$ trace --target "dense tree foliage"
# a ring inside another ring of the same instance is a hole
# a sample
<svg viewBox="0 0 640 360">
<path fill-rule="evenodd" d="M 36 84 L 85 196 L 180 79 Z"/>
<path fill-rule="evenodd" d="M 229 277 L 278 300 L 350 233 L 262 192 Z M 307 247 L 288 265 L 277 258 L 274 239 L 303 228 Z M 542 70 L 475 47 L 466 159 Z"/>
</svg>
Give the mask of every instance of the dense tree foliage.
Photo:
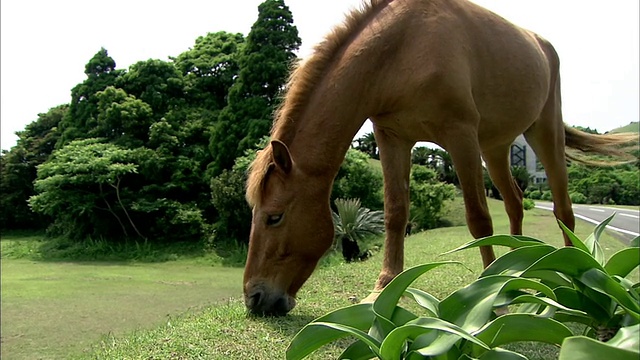
<svg viewBox="0 0 640 360">
<path fill-rule="evenodd" d="M 410 200 L 411 198 L 410 210 L 412 227 L 419 229 L 429 229 L 437 227 L 440 218 L 446 201 L 451 200 L 455 197 L 455 187 L 451 184 L 444 183 L 438 180 L 437 174 L 434 170 L 422 165 L 414 165 L 412 168 L 410 182 Z"/>
<path fill-rule="evenodd" d="M 27 202 L 30 197 L 35 194 L 33 184 L 36 177 L 36 167 L 48 160 L 60 136 L 58 127 L 68 110 L 68 105 L 61 105 L 51 109 L 46 113 L 39 114 L 37 120 L 26 126 L 24 130 L 17 133 L 19 138 L 16 145 L 9 152 L 4 152 L 0 158 L 0 229 L 9 229 L 38 228 L 45 228 L 48 218 L 34 214 L 29 207 Z"/>
<path fill-rule="evenodd" d="M 268 135 L 271 126 L 273 113 L 278 104 L 278 98 L 285 83 L 291 63 L 296 59 L 295 51 L 299 48 L 301 42 L 297 29 L 293 24 L 293 17 L 283 0 L 267 0 L 260 5 L 258 19 L 253 25 L 238 57 L 239 75 L 229 92 L 227 105 L 222 111 L 212 130 L 210 150 L 214 156 L 214 173 L 219 174 L 225 169 L 230 169 L 237 157 L 242 155 L 245 150 L 251 148 L 264 136 Z"/>
</svg>

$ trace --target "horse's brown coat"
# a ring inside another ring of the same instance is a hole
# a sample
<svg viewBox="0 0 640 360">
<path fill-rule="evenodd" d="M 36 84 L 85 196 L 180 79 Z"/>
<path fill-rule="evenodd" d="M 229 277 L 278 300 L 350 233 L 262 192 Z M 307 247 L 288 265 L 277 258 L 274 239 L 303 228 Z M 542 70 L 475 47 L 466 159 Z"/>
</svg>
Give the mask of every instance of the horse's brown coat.
<svg viewBox="0 0 640 360">
<path fill-rule="evenodd" d="M 271 135 L 272 144 L 259 153 L 251 168 L 247 188 L 247 199 L 253 207 L 253 221 L 244 283 L 245 301 L 250 310 L 257 313 L 284 314 L 295 305 L 294 297 L 334 239 L 329 202 L 332 181 L 354 136 L 367 118 L 372 120 L 384 173 L 386 242 L 383 267 L 375 289 L 381 289 L 403 269 L 403 237 L 408 215 L 409 198 L 408 187 L 411 149 L 417 141 L 434 142 L 450 152 L 462 187 L 469 230 L 475 238 L 491 235 L 493 231 L 484 193 L 482 175 L 482 156 L 496 186 L 502 194 L 513 234 L 522 233 L 522 193 L 511 177 L 509 166 L 509 148 L 515 138 L 523 133 L 545 167 L 552 192 L 556 216 L 573 230 L 574 218 L 567 192 L 565 145 L 580 148 L 596 142 L 592 136 L 570 130 L 566 145 L 560 101 L 559 58 L 549 42 L 466 0 L 373 0 L 361 10 L 353 12 L 316 47 L 314 54 L 292 72 L 282 107 L 277 112 Z M 597 143 L 591 150 L 601 152 L 608 146 L 627 139 L 611 137 Z M 495 259 L 491 247 L 482 247 L 481 252 L 485 266 Z"/>
</svg>

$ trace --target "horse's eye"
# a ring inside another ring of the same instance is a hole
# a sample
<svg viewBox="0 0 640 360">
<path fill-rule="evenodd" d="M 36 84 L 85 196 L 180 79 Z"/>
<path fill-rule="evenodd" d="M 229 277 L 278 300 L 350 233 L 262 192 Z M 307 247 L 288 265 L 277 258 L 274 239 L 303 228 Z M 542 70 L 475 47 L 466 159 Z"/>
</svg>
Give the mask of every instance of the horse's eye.
<svg viewBox="0 0 640 360">
<path fill-rule="evenodd" d="M 275 215 L 271 215 L 267 216 L 267 218 L 266 222 L 267 226 L 275 226 L 279 225 L 282 221 L 283 217 L 283 214 L 277 214 Z"/>
</svg>

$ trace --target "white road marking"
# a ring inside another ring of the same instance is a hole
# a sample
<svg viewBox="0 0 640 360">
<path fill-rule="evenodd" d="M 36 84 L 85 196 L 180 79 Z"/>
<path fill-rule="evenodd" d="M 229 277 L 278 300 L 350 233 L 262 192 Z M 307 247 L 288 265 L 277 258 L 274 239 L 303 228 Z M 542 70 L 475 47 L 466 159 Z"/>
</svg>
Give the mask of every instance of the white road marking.
<svg viewBox="0 0 640 360">
<path fill-rule="evenodd" d="M 638 219 L 640 218 L 638 215 L 627 214 L 623 213 L 617 213 L 621 216 L 624 216 L 633 218 Z"/>
<path fill-rule="evenodd" d="M 640 233 L 635 232 L 619 228 L 609 225 L 607 225 L 606 228 L 622 233 L 634 236 L 640 236 Z M 598 225 L 600 222 L 590 218 L 578 214 L 574 214 L 575 217 L 586 221 L 590 223 Z M 553 208 L 548 207 L 539 205 L 534 206 L 537 208 L 553 211 Z"/>
<path fill-rule="evenodd" d="M 605 212 L 605 210 L 591 207 L 587 208 L 592 211 L 601 212 Z"/>
</svg>

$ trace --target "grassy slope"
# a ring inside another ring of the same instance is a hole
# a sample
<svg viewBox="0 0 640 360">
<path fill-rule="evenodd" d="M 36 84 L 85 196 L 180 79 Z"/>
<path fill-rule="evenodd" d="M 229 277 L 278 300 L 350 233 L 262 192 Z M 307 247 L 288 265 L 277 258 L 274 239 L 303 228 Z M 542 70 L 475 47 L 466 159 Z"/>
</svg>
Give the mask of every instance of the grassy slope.
<svg viewBox="0 0 640 360">
<path fill-rule="evenodd" d="M 380 253 L 364 263 L 343 264 L 318 270 L 300 292 L 297 306 L 288 317 L 263 319 L 247 317 L 241 300 L 231 300 L 225 303 L 207 308 L 201 313 L 175 319 L 169 324 L 147 331 L 139 331 L 123 337 L 107 337 L 91 353 L 81 354 L 79 358 L 107 358 L 152 359 L 175 358 L 238 359 L 260 359 L 283 358 L 286 347 L 294 334 L 307 322 L 331 310 L 349 305 L 352 297 L 361 299 L 367 295 L 379 271 L 382 258 Z M 481 270 L 481 262 L 477 250 L 460 252 L 443 257 L 437 255 L 468 241 L 470 237 L 466 227 L 454 227 L 433 230 L 409 237 L 406 242 L 406 265 L 410 266 L 422 263 L 446 259 L 461 261 L 474 272 L 453 266 L 432 272 L 414 284 L 440 298 L 474 280 Z M 525 233 L 548 241 L 557 246 L 561 246 L 561 236 L 550 212 L 535 209 L 526 213 Z M 508 232 L 508 223 L 500 202 L 490 200 L 496 233 Z M 554 358 L 555 352 L 536 345 L 522 348 L 529 352 L 530 358 Z M 342 342 L 310 357 L 316 359 L 336 358 L 347 342 Z M 606 234 L 602 243 L 608 256 L 624 245 Z M 592 230 L 592 225 L 579 221 L 575 232 L 584 239 Z M 506 249 L 499 249 L 500 254 Z"/>
<path fill-rule="evenodd" d="M 631 123 L 625 126 L 611 130 L 610 133 L 618 133 L 629 132 L 636 133 L 640 132 L 640 127 L 639 122 L 631 122 Z"/>
</svg>

